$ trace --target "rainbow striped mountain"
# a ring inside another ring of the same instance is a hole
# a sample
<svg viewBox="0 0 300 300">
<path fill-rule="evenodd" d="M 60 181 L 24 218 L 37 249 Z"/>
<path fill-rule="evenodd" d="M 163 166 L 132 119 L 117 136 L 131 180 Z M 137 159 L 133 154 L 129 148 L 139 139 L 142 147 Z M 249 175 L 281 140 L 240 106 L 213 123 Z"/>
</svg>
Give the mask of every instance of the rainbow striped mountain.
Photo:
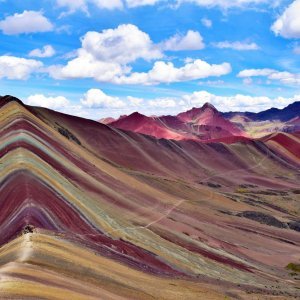
<svg viewBox="0 0 300 300">
<path fill-rule="evenodd" d="M 0 291 L 2 299 L 223 299 L 299 299 L 300 221 L 300 131 L 270 132 L 254 137 L 250 134 L 257 122 L 247 132 L 237 120 L 238 114 L 225 115 L 205 113 L 203 119 L 208 120 L 210 115 L 217 117 L 220 126 L 224 125 L 243 135 L 224 139 L 223 130 L 214 129 L 213 133 L 222 132 L 221 139 L 205 140 L 189 138 L 190 131 L 181 131 L 180 138 L 160 138 L 139 130 L 125 130 L 126 122 L 119 120 L 107 125 L 98 122 L 63 114 L 47 109 L 27 106 L 13 96 L 0 97 Z M 194 118 L 191 112 L 181 116 L 181 126 L 192 126 L 189 118 Z M 243 115 L 243 122 L 249 124 L 250 115 Z M 215 110 L 207 104 L 204 109 Z M 300 121 L 297 117 L 292 120 L 295 124 Z M 174 125 L 169 131 L 175 133 Z M 205 132 L 211 127 L 204 127 Z"/>
</svg>

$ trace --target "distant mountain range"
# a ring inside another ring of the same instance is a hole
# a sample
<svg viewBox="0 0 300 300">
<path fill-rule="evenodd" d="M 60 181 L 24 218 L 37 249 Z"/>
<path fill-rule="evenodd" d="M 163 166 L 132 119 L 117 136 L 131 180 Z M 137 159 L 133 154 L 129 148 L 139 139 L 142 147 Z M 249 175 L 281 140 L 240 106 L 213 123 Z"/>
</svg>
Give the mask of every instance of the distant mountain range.
<svg viewBox="0 0 300 300">
<path fill-rule="evenodd" d="M 140 133 L 160 138 L 179 140 L 184 140 L 188 139 L 206 141 L 223 141 L 232 142 L 253 137 L 260 137 L 275 132 L 296 132 L 300 130 L 300 102 L 296 102 L 283 109 L 272 108 L 258 113 L 246 112 L 235 112 L 221 113 L 213 105 L 206 103 L 200 108 L 195 107 L 185 112 L 180 113 L 176 116 L 158 116 L 149 117 L 137 112 L 131 114 L 127 116 L 122 116 L 116 120 L 112 118 L 106 118 L 99 121 L 119 129 Z"/>
<path fill-rule="evenodd" d="M 272 121 L 276 120 L 286 122 L 296 117 L 300 117 L 300 101 L 298 101 L 293 103 L 282 109 L 272 108 L 258 113 L 248 112 L 233 112 L 221 113 L 224 117 L 229 119 L 235 116 L 244 116 L 248 118 L 253 121 Z"/>
</svg>

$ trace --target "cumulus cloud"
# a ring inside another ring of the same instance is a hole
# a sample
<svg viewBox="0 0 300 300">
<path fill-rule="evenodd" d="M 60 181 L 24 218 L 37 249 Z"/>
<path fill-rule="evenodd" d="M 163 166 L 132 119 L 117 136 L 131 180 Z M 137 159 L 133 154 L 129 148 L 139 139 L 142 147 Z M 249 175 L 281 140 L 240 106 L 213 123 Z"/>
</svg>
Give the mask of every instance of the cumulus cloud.
<svg viewBox="0 0 300 300">
<path fill-rule="evenodd" d="M 231 73 L 231 65 L 228 63 L 223 63 L 218 65 L 214 64 L 210 64 L 200 59 L 195 60 L 187 63 L 182 67 L 176 68 L 172 62 L 157 61 L 149 72 L 145 73 L 132 73 L 128 76 L 123 76 L 115 78 L 113 81 L 118 84 L 144 84 L 149 85 L 154 84 L 165 83 L 180 82 L 192 80 L 201 79 L 213 76 L 217 77 Z"/>
<path fill-rule="evenodd" d="M 161 1 L 162 0 L 126 0 L 126 2 L 127 6 L 131 8 L 141 6 L 154 5 Z"/>
<path fill-rule="evenodd" d="M 197 91 L 193 93 L 185 95 L 181 98 L 184 100 L 180 103 L 187 108 L 190 108 L 194 106 L 201 106 L 207 102 L 211 103 L 215 106 L 221 111 L 256 111 L 256 112 L 271 108 L 272 107 L 282 108 L 296 101 L 300 101 L 300 94 L 290 98 L 279 97 L 275 98 L 271 98 L 264 96 L 255 96 L 245 95 L 239 94 L 231 96 L 220 96 L 212 94 L 206 91 Z"/>
<path fill-rule="evenodd" d="M 31 51 L 30 51 L 28 55 L 31 57 L 34 57 L 45 58 L 54 56 L 56 52 L 54 48 L 50 45 L 45 45 L 42 49 L 38 49 L 38 48 Z"/>
<path fill-rule="evenodd" d="M 90 0 L 89 2 L 93 3 L 95 5 L 99 8 L 111 10 L 116 9 L 122 9 L 123 7 L 123 2 L 120 0 Z"/>
<path fill-rule="evenodd" d="M 275 80 L 279 81 L 284 84 L 299 85 L 300 83 L 300 74 L 297 74 L 284 71 L 279 71 L 271 69 L 247 69 L 240 72 L 239 72 L 237 76 L 241 78 L 260 77 L 265 77 L 269 80 Z"/>
<path fill-rule="evenodd" d="M 89 53 L 97 60 L 106 61 L 112 61 L 125 64 L 134 61 L 139 58 L 150 60 L 162 57 L 162 53 L 154 44 L 151 40 L 148 34 L 140 30 L 135 25 L 129 24 L 123 24 L 114 29 L 108 29 L 101 32 L 88 32 L 82 39 L 82 45 L 81 54 Z"/>
<path fill-rule="evenodd" d="M 168 3 L 170 7 L 176 7 L 184 3 L 192 3 L 199 6 L 209 8 L 218 8 L 224 10 L 235 8 L 249 8 L 258 7 L 264 4 L 270 4 L 270 6 L 277 6 L 280 0 L 276 1 L 264 0 L 173 0 L 171 1 L 155 0 L 93 0 L 56 0 L 57 6 L 69 9 L 67 13 L 73 13 L 76 11 L 84 11 L 88 16 L 89 12 L 89 7 L 91 4 L 101 9 L 121 9 L 125 6 L 129 8 L 135 8 L 143 6 L 151 6 L 155 5 L 159 3 Z M 207 27 L 211 27 L 211 21 L 207 19 L 202 24 Z"/>
<path fill-rule="evenodd" d="M 202 18 L 201 21 L 202 25 L 208 28 L 211 28 L 212 26 L 212 21 L 210 19 L 206 18 Z"/>
<path fill-rule="evenodd" d="M 145 101 L 141 98 L 134 97 L 130 96 L 127 96 L 127 100 L 128 100 L 131 106 L 141 106 L 141 104 Z"/>
<path fill-rule="evenodd" d="M 161 51 L 151 40 L 149 35 L 138 29 L 135 25 L 127 24 L 123 24 L 114 29 L 108 29 L 101 32 L 87 32 L 81 40 L 83 46 L 77 52 L 77 57 L 69 61 L 66 66 L 50 66 L 49 71 L 51 76 L 58 79 L 69 78 L 92 78 L 99 81 L 106 82 L 112 82 L 116 77 L 128 73 L 131 69 L 128 64 L 139 59 L 143 59 L 149 61 L 163 56 Z"/>
<path fill-rule="evenodd" d="M 276 71 L 272 69 L 265 68 L 263 69 L 247 69 L 239 72 L 237 76 L 241 78 L 249 77 L 264 76 L 268 76 L 275 72 L 277 72 Z"/>
<path fill-rule="evenodd" d="M 42 12 L 38 11 L 25 11 L 20 14 L 16 13 L 11 16 L 7 16 L 4 20 L 0 21 L 0 29 L 4 34 L 8 35 L 25 34 L 52 31 L 54 27 L 52 23 L 44 16 Z"/>
<path fill-rule="evenodd" d="M 185 35 L 177 34 L 173 36 L 164 42 L 162 46 L 163 50 L 179 51 L 182 50 L 200 50 L 204 48 L 205 46 L 203 39 L 199 32 L 191 30 L 189 30 Z"/>
<path fill-rule="evenodd" d="M 217 7 L 223 9 L 237 8 L 254 7 L 263 4 L 269 3 L 272 1 L 268 0 L 178 0 L 179 5 L 181 3 L 187 2 L 197 4 L 195 5 L 211 8 Z"/>
<path fill-rule="evenodd" d="M 177 106 L 177 102 L 174 99 L 170 98 L 156 98 L 158 99 L 151 100 L 149 101 L 149 105 L 154 107 L 165 108 L 175 107 Z"/>
<path fill-rule="evenodd" d="M 231 49 L 241 51 L 254 50 L 258 50 L 259 48 L 259 46 L 255 43 L 252 42 L 252 43 L 236 41 L 236 42 L 223 41 L 221 42 L 213 43 L 213 44 L 216 48 L 225 49 Z"/>
<path fill-rule="evenodd" d="M 0 78 L 5 78 L 13 80 L 25 80 L 29 78 L 31 74 L 39 69 L 43 66 L 42 62 L 36 60 L 30 59 L 21 58 L 19 57 L 9 56 L 5 55 L 7 56 L 0 56 Z"/>
<path fill-rule="evenodd" d="M 28 97 L 25 101 L 26 104 L 34 106 L 39 106 L 48 108 L 53 109 L 60 109 L 68 107 L 70 105 L 70 101 L 66 98 L 62 96 L 58 96 L 54 97 L 50 96 L 49 97 L 42 94 L 36 94 Z"/>
<path fill-rule="evenodd" d="M 117 97 L 115 97 L 109 96 L 99 89 L 90 89 L 90 91 L 89 89 L 82 100 L 81 98 L 81 102 L 84 107 L 93 108 L 120 108 L 125 106 L 125 103 Z"/>
<path fill-rule="evenodd" d="M 300 20 L 299 16 L 300 6 L 300 0 L 296 0 L 290 4 L 283 13 L 273 24 L 271 28 L 272 31 L 277 35 L 279 35 L 285 38 L 300 38 Z"/>
<path fill-rule="evenodd" d="M 87 78 L 91 78 L 103 82 L 111 82 L 115 77 L 129 71 L 129 69 L 120 65 L 118 63 L 95 60 L 93 56 L 87 53 L 85 53 L 74 59 L 68 62 L 66 66 L 50 66 L 48 69 L 49 75 L 56 79 L 64 79 Z"/>
<path fill-rule="evenodd" d="M 300 85 L 300 74 L 296 74 L 288 72 L 274 72 L 268 76 L 268 79 L 273 80 L 277 80 L 284 84 Z"/>
<path fill-rule="evenodd" d="M 122 9 L 123 7 L 123 2 L 120 0 L 68 0 L 56 0 L 57 6 L 60 7 L 66 8 L 68 9 L 68 13 L 73 13 L 77 11 L 82 11 L 88 14 L 88 10 L 89 4 L 92 4 L 101 9 L 106 9 L 110 10 L 117 9 Z"/>
<path fill-rule="evenodd" d="M 67 8 L 69 13 L 73 13 L 76 11 L 82 11 L 88 14 L 89 9 L 89 5 L 94 5 L 99 8 L 102 9 L 107 9 L 111 10 L 116 9 L 122 9 L 124 6 L 123 2 L 126 3 L 126 7 L 133 8 L 143 6 L 154 5 L 162 0 L 123 0 L 125 1 L 119 0 L 65 0 L 56 0 L 57 6 Z"/>
<path fill-rule="evenodd" d="M 49 74 L 56 79 L 79 78 L 92 78 L 98 81 L 119 84 L 153 84 L 177 82 L 205 78 L 212 76 L 220 76 L 225 75 L 232 71 L 229 63 L 215 64 L 211 64 L 199 59 L 187 61 L 183 67 L 176 68 L 172 62 L 156 61 L 151 69 L 147 72 L 132 72 L 132 68 L 129 64 L 141 59 L 149 61 L 164 57 L 160 46 L 153 43 L 148 34 L 138 29 L 135 25 L 127 24 L 123 24 L 114 29 L 108 29 L 101 32 L 89 32 L 85 34 L 81 40 L 82 46 L 76 53 L 77 56 L 69 61 L 65 66 L 52 66 L 48 68 Z M 200 34 L 196 32 L 190 31 L 185 36 L 172 38 L 165 44 L 168 48 L 177 49 L 190 49 L 199 47 L 202 42 Z"/>
<path fill-rule="evenodd" d="M 58 7 L 64 7 L 68 8 L 69 12 L 74 12 L 78 10 L 83 10 L 81 11 L 87 12 L 88 9 L 87 8 L 86 0 L 75 0 L 77 1 L 71 0 L 56 0 L 56 3 Z"/>
<path fill-rule="evenodd" d="M 157 115 L 166 114 L 166 108 L 169 114 L 175 114 L 194 107 L 201 107 L 204 103 L 208 102 L 214 105 L 219 111 L 261 111 L 273 107 L 282 108 L 296 101 L 300 101 L 300 94 L 289 98 L 281 97 L 272 98 L 264 96 L 255 96 L 239 94 L 228 96 L 215 95 L 204 90 L 196 91 L 192 93 L 173 98 L 167 97 L 148 99 L 138 98 L 130 96 L 118 97 L 109 95 L 99 89 L 90 89 L 84 95 L 79 104 L 74 104 L 63 96 L 46 96 L 42 94 L 37 94 L 29 96 L 24 102 L 30 105 L 46 107 L 52 109 L 65 113 L 98 120 L 102 117 L 106 117 L 110 116 L 117 117 L 120 115 L 129 114 L 136 110 L 147 115 Z"/>
</svg>

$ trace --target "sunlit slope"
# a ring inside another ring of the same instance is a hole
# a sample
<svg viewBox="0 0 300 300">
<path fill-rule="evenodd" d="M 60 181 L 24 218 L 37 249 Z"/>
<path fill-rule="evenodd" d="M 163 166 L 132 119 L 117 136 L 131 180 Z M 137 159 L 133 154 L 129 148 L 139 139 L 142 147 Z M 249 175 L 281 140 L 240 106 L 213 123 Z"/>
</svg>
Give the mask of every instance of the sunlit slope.
<svg viewBox="0 0 300 300">
<path fill-rule="evenodd" d="M 0 288 L 6 298 L 85 299 L 89 298 L 120 299 L 182 299 L 209 299 L 224 299 L 226 293 L 248 297 L 246 291 L 264 296 L 270 292 L 274 293 L 274 285 L 286 297 L 298 294 L 295 285 L 297 281 L 285 270 L 285 266 L 300 259 L 299 251 L 300 237 L 299 232 L 288 225 L 299 217 L 297 191 L 299 175 L 299 160 L 287 146 L 286 156 L 260 141 L 232 144 L 203 144 L 192 141 L 179 142 L 160 140 L 137 134 L 115 130 L 99 123 L 64 115 L 48 110 L 27 107 L 7 97 L 0 107 L 1 142 L 0 147 L 0 225 L 1 229 L 0 244 Z M 258 212 L 273 216 L 283 225 L 265 224 L 240 215 L 246 211 Z M 287 193 L 288 201 L 284 201 L 281 193 Z"/>
</svg>

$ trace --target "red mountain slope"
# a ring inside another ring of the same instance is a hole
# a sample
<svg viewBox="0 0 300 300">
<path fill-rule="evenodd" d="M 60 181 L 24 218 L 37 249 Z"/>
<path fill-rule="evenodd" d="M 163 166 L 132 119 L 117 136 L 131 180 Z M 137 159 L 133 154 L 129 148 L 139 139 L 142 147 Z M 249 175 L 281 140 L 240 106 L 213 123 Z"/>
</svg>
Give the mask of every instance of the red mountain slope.
<svg viewBox="0 0 300 300">
<path fill-rule="evenodd" d="M 211 105 L 207 103 L 201 108 L 194 108 L 186 112 L 173 116 L 149 117 L 143 115 L 136 112 L 126 117 L 122 117 L 115 121 L 109 123 L 110 126 L 121 129 L 140 133 L 153 136 L 157 138 L 161 138 L 179 140 L 189 139 L 198 140 L 224 139 L 235 136 L 247 136 L 238 126 L 227 120 Z M 108 124 L 107 122 L 103 122 L 104 124 Z"/>
<path fill-rule="evenodd" d="M 175 128 L 168 127 L 164 120 L 156 117 L 148 117 L 136 112 L 128 116 L 123 117 L 114 122 L 112 122 L 108 125 L 124 130 L 131 131 L 153 136 L 159 138 L 179 140 L 185 139 L 189 135 L 184 132 L 177 132 Z"/>
</svg>

